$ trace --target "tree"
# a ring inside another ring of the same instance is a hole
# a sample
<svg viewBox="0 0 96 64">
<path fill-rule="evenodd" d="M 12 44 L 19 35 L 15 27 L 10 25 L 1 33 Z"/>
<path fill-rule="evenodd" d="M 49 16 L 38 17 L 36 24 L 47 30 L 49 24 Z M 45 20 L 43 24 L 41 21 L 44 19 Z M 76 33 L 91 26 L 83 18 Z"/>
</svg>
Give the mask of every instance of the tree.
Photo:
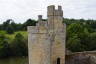
<svg viewBox="0 0 96 64">
<path fill-rule="evenodd" d="M 22 25 L 23 30 L 27 30 L 27 26 L 36 26 L 36 22 L 37 23 L 35 20 L 29 19 Z"/>
<path fill-rule="evenodd" d="M 68 42 L 67 43 L 67 48 L 72 51 L 75 52 L 79 52 L 83 50 L 82 45 L 80 42 L 80 37 L 79 39 L 77 35 L 72 36 L 74 37 L 69 38 Z"/>
<path fill-rule="evenodd" d="M 1 27 L 3 28 L 1 29 L 7 31 L 8 34 L 13 34 L 15 29 L 14 28 L 14 27 L 10 24 L 12 20 L 13 23 L 13 20 L 11 19 L 7 19 L 9 20 L 5 20 L 7 21 L 3 23 Z"/>
<path fill-rule="evenodd" d="M 0 32 L 0 58 L 8 57 L 10 54 L 10 46 L 9 48 L 8 38 L 3 34 L 5 33 Z"/>
<path fill-rule="evenodd" d="M 89 32 L 88 27 L 80 23 L 73 23 L 69 25 L 67 29 L 67 41 L 68 45 L 67 48 L 68 46 L 71 51 L 76 51 L 74 52 L 78 51 L 81 51 L 88 50 L 88 44 L 89 42 L 88 41 L 89 37 L 88 39 Z M 74 42 L 74 43 L 73 44 L 73 42 Z M 77 42 L 77 43 L 76 44 L 76 42 Z M 72 46 L 73 46 L 73 47 L 72 48 Z M 77 46 L 77 47 L 76 48 L 76 46 Z M 78 49 L 78 47 L 79 47 L 79 48 Z"/>
<path fill-rule="evenodd" d="M 14 32 L 14 30 L 12 26 L 10 25 L 6 28 L 6 32 L 9 34 L 13 34 Z"/>
<path fill-rule="evenodd" d="M 7 30 L 7 26 L 8 27 L 10 23 L 10 19 L 9 19 L 4 22 L 3 23 L 3 30 Z"/>
<path fill-rule="evenodd" d="M 73 23 L 69 25 L 67 29 L 68 33 L 68 37 L 70 37 L 74 35 L 74 34 L 78 34 L 78 35 L 84 31 L 84 27 L 79 23 Z"/>
<path fill-rule="evenodd" d="M 92 33 L 90 33 L 89 36 L 88 43 L 89 41 L 88 46 L 88 50 L 96 50 L 96 32 Z"/>
<path fill-rule="evenodd" d="M 15 22 L 13 20 L 10 24 L 14 30 L 15 31 L 17 31 L 17 26 Z"/>
<path fill-rule="evenodd" d="M 27 48 L 26 41 L 25 41 L 23 36 L 19 33 L 17 33 L 14 40 L 13 41 L 11 45 L 11 49 L 12 49 L 13 56 L 27 56 L 28 53 Z"/>
</svg>

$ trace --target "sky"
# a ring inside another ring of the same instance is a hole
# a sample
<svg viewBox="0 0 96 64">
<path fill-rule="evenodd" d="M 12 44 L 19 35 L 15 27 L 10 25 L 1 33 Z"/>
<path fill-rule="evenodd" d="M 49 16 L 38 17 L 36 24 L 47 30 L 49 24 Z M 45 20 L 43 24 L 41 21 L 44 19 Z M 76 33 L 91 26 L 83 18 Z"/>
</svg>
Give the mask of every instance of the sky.
<svg viewBox="0 0 96 64">
<path fill-rule="evenodd" d="M 55 5 L 57 9 L 58 4 L 59 5 L 61 5 L 63 9 L 64 13 L 64 17 L 67 18 L 73 18 L 78 19 L 82 18 L 87 19 L 95 19 L 96 21 L 96 0 L 0 0 L 0 23 L 2 23 L 8 19 L 12 19 L 17 23 L 22 23 L 26 21 L 26 20 L 30 18 L 35 19 L 39 18 L 38 17 L 38 15 L 43 15 L 43 19 L 44 17 L 46 20 L 47 16 L 47 6 L 51 5 Z"/>
</svg>

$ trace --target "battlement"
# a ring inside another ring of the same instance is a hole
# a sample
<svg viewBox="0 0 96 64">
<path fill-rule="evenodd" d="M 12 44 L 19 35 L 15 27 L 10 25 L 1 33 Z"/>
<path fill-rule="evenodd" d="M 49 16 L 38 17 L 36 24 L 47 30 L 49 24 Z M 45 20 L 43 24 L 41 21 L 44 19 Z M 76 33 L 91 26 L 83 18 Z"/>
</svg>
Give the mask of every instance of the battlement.
<svg viewBox="0 0 96 64">
<path fill-rule="evenodd" d="M 39 27 L 42 26 L 46 27 L 47 25 L 47 21 L 43 21 L 42 19 L 42 15 L 38 15 L 38 23 L 35 25 Z"/>
<path fill-rule="evenodd" d="M 57 8 L 56 10 L 54 5 L 50 5 L 52 6 L 48 6 L 47 9 L 47 16 L 63 16 L 63 14 L 62 7 L 60 6 L 58 6 L 58 10 Z"/>
<path fill-rule="evenodd" d="M 42 21 L 42 15 L 38 15 L 38 21 Z"/>
</svg>

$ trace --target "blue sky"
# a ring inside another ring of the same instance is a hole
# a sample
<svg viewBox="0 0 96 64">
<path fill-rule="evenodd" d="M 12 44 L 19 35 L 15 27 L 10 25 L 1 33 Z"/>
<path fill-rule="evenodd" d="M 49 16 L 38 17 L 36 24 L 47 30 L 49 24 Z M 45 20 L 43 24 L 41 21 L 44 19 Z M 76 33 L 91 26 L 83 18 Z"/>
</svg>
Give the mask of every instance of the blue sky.
<svg viewBox="0 0 96 64">
<path fill-rule="evenodd" d="M 81 19 L 79 18 L 90 19 L 96 19 L 96 0 L 0 0 L 0 23 L 1 23 L 7 19 L 10 19 L 11 18 L 15 20 L 15 22 L 20 23 L 18 22 L 22 23 L 25 22 L 26 19 L 31 18 L 35 19 L 39 18 L 36 16 L 42 14 L 45 19 L 47 15 L 46 13 L 48 11 L 46 10 L 48 5 L 57 5 L 55 6 L 60 5 L 63 7 L 64 15 L 65 18 L 74 18 Z"/>
</svg>

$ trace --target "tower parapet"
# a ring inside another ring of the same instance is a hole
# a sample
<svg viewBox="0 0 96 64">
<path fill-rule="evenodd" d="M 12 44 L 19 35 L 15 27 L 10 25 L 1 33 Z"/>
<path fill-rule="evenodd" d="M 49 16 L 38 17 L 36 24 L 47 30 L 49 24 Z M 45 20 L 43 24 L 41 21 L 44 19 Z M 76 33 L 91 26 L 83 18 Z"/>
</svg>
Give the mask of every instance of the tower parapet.
<svg viewBox="0 0 96 64">
<path fill-rule="evenodd" d="M 47 15 L 49 16 L 53 16 L 54 15 L 55 7 L 54 5 L 50 5 L 52 6 L 48 6 L 47 9 Z"/>
<path fill-rule="evenodd" d="M 47 10 L 48 10 L 47 12 L 47 16 L 63 16 L 63 14 L 62 7 L 60 6 L 58 6 L 58 10 L 57 8 L 56 10 L 54 5 L 50 5 L 52 6 L 48 6 Z"/>
</svg>

